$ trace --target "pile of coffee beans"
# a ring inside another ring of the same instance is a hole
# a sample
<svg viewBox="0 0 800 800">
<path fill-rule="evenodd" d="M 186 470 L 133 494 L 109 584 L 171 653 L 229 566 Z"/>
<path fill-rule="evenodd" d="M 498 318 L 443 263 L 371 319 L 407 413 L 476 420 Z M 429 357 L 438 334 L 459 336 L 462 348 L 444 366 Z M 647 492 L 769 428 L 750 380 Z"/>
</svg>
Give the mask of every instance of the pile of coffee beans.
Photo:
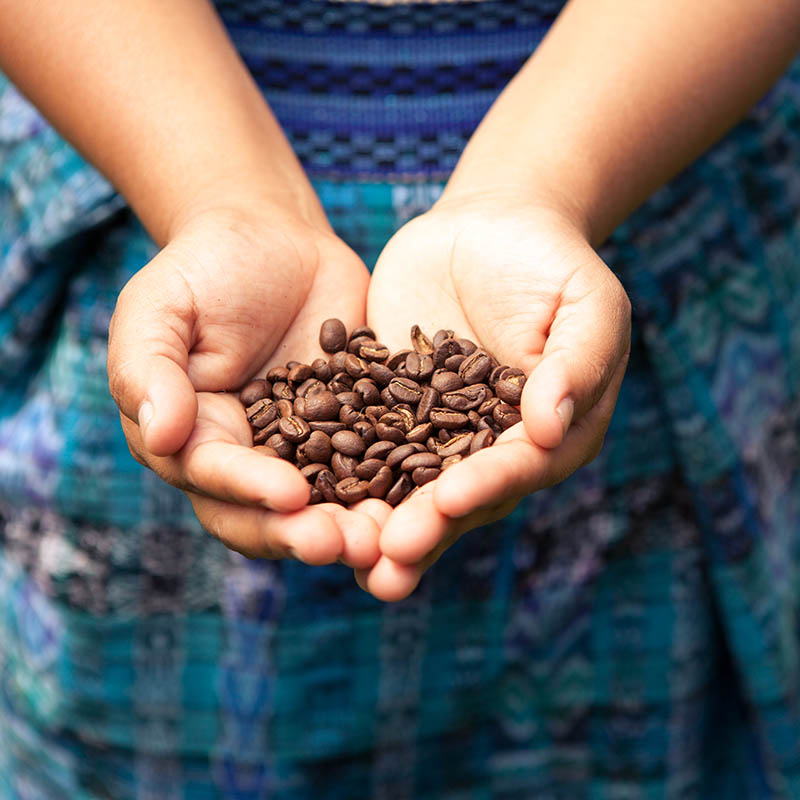
<svg viewBox="0 0 800 800">
<path fill-rule="evenodd" d="M 329 319 L 321 325 L 319 342 L 326 355 L 308 364 L 293 361 L 270 370 L 264 379 L 251 380 L 238 394 L 253 430 L 255 450 L 293 462 L 311 484 L 311 503 L 332 502 L 348 505 L 368 497 L 380 498 L 394 506 L 460 459 L 493 444 L 497 435 L 522 419 L 518 408 L 525 377 L 520 369 L 502 365 L 470 340 L 456 337 L 452 330 L 439 330 L 431 339 L 415 325 L 411 330 L 412 348 L 393 353 L 377 340 L 372 329 L 365 326 L 348 333 L 340 319 Z"/>
</svg>

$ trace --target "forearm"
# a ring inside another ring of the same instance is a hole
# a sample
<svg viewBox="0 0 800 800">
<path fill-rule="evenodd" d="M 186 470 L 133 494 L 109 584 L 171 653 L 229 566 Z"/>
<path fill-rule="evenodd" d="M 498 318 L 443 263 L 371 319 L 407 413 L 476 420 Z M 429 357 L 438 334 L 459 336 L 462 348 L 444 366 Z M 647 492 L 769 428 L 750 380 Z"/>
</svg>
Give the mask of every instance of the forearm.
<svg viewBox="0 0 800 800">
<path fill-rule="evenodd" d="M 275 202 L 319 222 L 323 214 L 291 148 L 230 42 L 212 7 L 204 0 L 7 0 L 0 9 L 0 66 L 70 141 L 120 189 L 156 240 L 162 243 L 192 214 L 216 204 L 240 203 L 244 206 Z"/>
<path fill-rule="evenodd" d="M 445 192 L 444 200 L 477 192 L 519 193 L 535 203 L 556 203 L 571 213 L 593 243 L 598 243 L 657 188 L 709 147 L 757 101 L 786 67 L 800 44 L 800 5 L 794 0 L 737 0 L 648 0 L 571 0 L 546 38 L 488 113 L 464 153 Z"/>
</svg>

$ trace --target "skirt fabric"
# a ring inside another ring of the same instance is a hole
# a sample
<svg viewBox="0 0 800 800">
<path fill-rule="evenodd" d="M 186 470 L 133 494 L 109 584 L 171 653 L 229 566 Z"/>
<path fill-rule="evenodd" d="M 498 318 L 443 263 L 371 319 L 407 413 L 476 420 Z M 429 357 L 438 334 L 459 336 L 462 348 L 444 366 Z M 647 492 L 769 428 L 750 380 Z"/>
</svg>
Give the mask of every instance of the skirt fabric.
<svg viewBox="0 0 800 800">
<path fill-rule="evenodd" d="M 106 384 L 106 337 L 116 294 L 156 249 L 116 191 L 69 147 L 7 81 L 0 82 L 0 798 L 34 800 L 350 799 L 735 800 L 800 796 L 800 61 L 721 142 L 664 188 L 617 230 L 601 253 L 632 297 L 633 355 L 603 450 L 596 460 L 559 485 L 527 498 L 508 519 L 463 536 L 401 604 L 383 605 L 356 588 L 348 568 L 245 560 L 202 532 L 185 498 L 130 458 Z M 303 162 L 337 231 L 371 265 L 394 230 L 435 201 L 464 144 L 493 99 L 546 32 L 562 3 L 528 0 L 430 4 L 255 0 L 219 0 L 218 10 Z"/>
</svg>

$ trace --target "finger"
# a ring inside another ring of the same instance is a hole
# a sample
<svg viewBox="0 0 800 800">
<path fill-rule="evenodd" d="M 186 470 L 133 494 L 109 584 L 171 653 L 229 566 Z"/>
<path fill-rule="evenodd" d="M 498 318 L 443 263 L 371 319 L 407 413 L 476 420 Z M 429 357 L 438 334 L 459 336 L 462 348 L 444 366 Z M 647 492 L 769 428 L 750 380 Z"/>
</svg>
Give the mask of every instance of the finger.
<svg viewBox="0 0 800 800">
<path fill-rule="evenodd" d="M 200 495 L 189 493 L 196 516 L 205 529 L 221 541 L 225 546 L 250 558 L 268 558 L 272 559 L 292 557 L 311 565 L 332 564 L 341 556 L 343 549 L 342 535 L 333 517 L 322 510 L 312 506 L 287 514 L 283 514 L 252 507 L 240 506 Z"/>
<path fill-rule="evenodd" d="M 380 529 L 374 518 L 368 514 L 353 509 L 349 509 L 334 503 L 324 503 L 314 507 L 331 515 L 341 532 L 343 541 L 343 548 L 339 559 L 343 564 L 356 568 L 370 568 L 375 564 L 380 556 L 378 544 L 380 533 Z"/>
<path fill-rule="evenodd" d="M 406 501 L 397 506 L 385 521 L 380 537 L 380 550 L 382 554 L 399 563 L 409 565 L 419 562 L 440 543 L 447 531 L 450 519 L 438 509 L 434 502 L 434 484 L 443 477 L 441 475 L 437 480 L 425 485 Z"/>
<path fill-rule="evenodd" d="M 415 565 L 406 565 L 400 564 L 385 556 L 381 556 L 375 565 L 370 570 L 356 570 L 355 575 L 358 585 L 364 590 L 383 602 L 397 602 L 409 596 L 417 586 L 424 572 L 422 567 Z"/>
<path fill-rule="evenodd" d="M 630 344 L 630 304 L 619 282 L 605 266 L 595 269 L 577 271 L 551 326 L 542 356 L 527 380 L 521 399 L 521 411 L 526 430 L 531 440 L 542 448 L 553 448 L 560 444 L 572 421 L 580 418 L 590 410 L 604 394 L 620 363 L 626 360 Z M 568 300 L 570 294 L 576 299 Z"/>
<path fill-rule="evenodd" d="M 158 457 L 173 454 L 185 443 L 192 429 L 197 410 L 195 391 L 186 372 L 193 325 L 193 310 L 191 297 L 185 284 L 174 272 L 167 270 L 157 272 L 158 255 L 150 264 L 131 279 L 119 296 L 109 331 L 108 372 L 111 394 L 124 415 L 139 424 L 145 449 Z"/>
</svg>

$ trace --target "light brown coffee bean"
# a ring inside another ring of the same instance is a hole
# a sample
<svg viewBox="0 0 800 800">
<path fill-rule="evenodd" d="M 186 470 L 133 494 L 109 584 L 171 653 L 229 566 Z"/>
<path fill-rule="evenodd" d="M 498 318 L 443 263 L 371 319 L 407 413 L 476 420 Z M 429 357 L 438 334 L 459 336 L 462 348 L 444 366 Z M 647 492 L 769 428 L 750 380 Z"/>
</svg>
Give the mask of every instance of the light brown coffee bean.
<svg viewBox="0 0 800 800">
<path fill-rule="evenodd" d="M 451 392 L 459 389 L 464 386 L 464 382 L 457 373 L 443 369 L 436 369 L 432 375 L 430 385 L 435 389 L 441 393 Z"/>
<path fill-rule="evenodd" d="M 414 443 L 424 443 L 433 431 L 433 425 L 429 422 L 424 422 L 413 427 L 406 435 L 406 441 Z"/>
<path fill-rule="evenodd" d="M 288 377 L 289 370 L 285 367 L 281 366 L 277 366 L 270 369 L 267 373 L 266 380 L 274 384 L 276 382 L 286 382 Z"/>
<path fill-rule="evenodd" d="M 407 443 L 397 447 L 388 454 L 385 460 L 387 466 L 392 469 L 398 468 L 404 459 L 419 452 L 414 443 Z"/>
<path fill-rule="evenodd" d="M 310 365 L 300 363 L 290 369 L 287 378 L 290 385 L 297 386 L 312 377 L 314 373 Z"/>
<path fill-rule="evenodd" d="M 260 445 L 267 441 L 268 438 L 278 432 L 280 419 L 276 418 L 264 428 L 255 432 L 253 438 L 255 444 Z"/>
<path fill-rule="evenodd" d="M 379 440 L 384 440 L 389 441 L 395 444 L 400 444 L 405 442 L 405 432 L 399 428 L 391 426 L 381 422 L 379 422 L 374 426 Z"/>
<path fill-rule="evenodd" d="M 355 422 L 352 427 L 353 431 L 360 436 L 366 447 L 368 447 L 377 441 L 377 434 L 373 423 L 367 419 L 362 419 Z"/>
<path fill-rule="evenodd" d="M 295 395 L 294 392 L 288 383 L 281 381 L 273 382 L 272 391 L 273 399 L 277 401 L 284 399 L 292 401 Z"/>
<path fill-rule="evenodd" d="M 396 445 L 392 442 L 384 440 L 378 440 L 370 446 L 367 449 L 364 454 L 364 459 L 376 459 L 385 460 L 390 452 L 395 449 Z"/>
<path fill-rule="evenodd" d="M 422 390 L 419 384 L 415 381 L 409 378 L 395 378 L 389 383 L 388 388 L 393 397 L 399 402 L 411 404 L 417 404 L 422 396 Z"/>
<path fill-rule="evenodd" d="M 337 432 L 346 428 L 346 426 L 337 420 L 311 421 L 308 422 L 311 431 L 320 431 L 330 436 Z"/>
</svg>

